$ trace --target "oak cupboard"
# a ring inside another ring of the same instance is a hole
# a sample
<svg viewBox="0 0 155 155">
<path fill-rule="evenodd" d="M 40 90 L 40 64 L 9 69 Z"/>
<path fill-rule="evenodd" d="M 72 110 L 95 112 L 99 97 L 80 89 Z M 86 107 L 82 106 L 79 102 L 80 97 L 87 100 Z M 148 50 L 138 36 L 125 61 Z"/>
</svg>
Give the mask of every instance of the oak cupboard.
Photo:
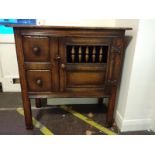
<svg viewBox="0 0 155 155">
<path fill-rule="evenodd" d="M 37 107 L 41 107 L 41 98 L 58 97 L 90 97 L 90 98 L 94 97 L 98 98 L 98 103 L 102 103 L 104 97 L 108 97 L 109 99 L 107 115 L 106 121 L 108 126 L 111 126 L 113 122 L 113 115 L 117 90 L 119 83 L 124 53 L 124 46 L 125 30 L 131 30 L 131 28 L 91 27 L 79 27 L 59 26 L 13 25 L 7 25 L 14 28 L 15 41 L 20 77 L 22 92 L 23 105 L 25 116 L 25 121 L 27 129 L 33 129 L 32 120 L 32 116 L 30 98 L 35 98 Z"/>
</svg>

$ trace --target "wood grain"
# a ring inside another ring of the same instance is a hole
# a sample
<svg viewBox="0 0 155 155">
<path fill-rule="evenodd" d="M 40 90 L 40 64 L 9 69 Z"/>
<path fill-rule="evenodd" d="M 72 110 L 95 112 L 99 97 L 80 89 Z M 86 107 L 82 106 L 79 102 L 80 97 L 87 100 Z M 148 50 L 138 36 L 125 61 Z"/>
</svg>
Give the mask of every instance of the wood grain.
<svg viewBox="0 0 155 155">
<path fill-rule="evenodd" d="M 52 26 L 38 26 L 16 25 L 7 25 L 14 27 L 16 47 L 18 62 L 22 92 L 23 105 L 24 109 L 26 127 L 31 130 L 32 126 L 32 115 L 31 111 L 30 98 L 36 98 L 36 106 L 40 107 L 42 98 L 59 97 L 67 97 L 71 98 L 76 97 L 94 97 L 98 98 L 98 103 L 102 104 L 104 96 L 109 98 L 107 117 L 107 123 L 110 127 L 113 122 L 113 117 L 116 97 L 117 89 L 120 80 L 124 54 L 124 44 L 125 30 L 131 30 L 131 28 L 120 28 L 98 27 L 86 27 Z M 68 58 L 70 62 L 66 62 Z M 68 56 L 68 52 L 71 54 Z M 67 51 L 67 49 L 71 50 Z"/>
</svg>

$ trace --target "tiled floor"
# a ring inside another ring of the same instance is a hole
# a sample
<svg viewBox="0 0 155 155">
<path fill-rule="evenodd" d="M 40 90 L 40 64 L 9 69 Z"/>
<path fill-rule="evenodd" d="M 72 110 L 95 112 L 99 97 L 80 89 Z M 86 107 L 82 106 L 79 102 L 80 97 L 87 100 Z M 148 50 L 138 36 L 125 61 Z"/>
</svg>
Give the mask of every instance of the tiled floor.
<svg viewBox="0 0 155 155">
<path fill-rule="evenodd" d="M 59 107 L 60 106 L 46 106 L 45 108 L 41 108 L 39 109 L 35 108 L 34 101 L 32 101 L 32 107 L 33 117 L 43 125 L 49 129 L 53 134 L 58 135 L 84 135 L 88 134 L 97 135 L 104 135 L 106 134 L 102 131 L 72 115 L 71 113 L 67 112 Z M 24 117 L 17 112 L 16 109 L 20 107 L 22 107 L 22 102 L 20 93 L 0 93 L 0 134 L 3 135 L 38 135 L 43 134 L 40 130 L 39 128 L 34 127 L 34 129 L 32 130 L 26 130 L 25 127 L 24 121 Z M 103 126 L 105 126 L 105 117 L 106 107 L 104 104 L 100 106 L 93 104 L 89 104 L 91 105 L 69 105 L 69 107 L 86 117 L 90 118 L 97 123 L 98 123 Z M 118 133 L 116 134 L 127 135 L 131 135 L 129 134 L 136 135 L 150 135 L 154 134 L 153 132 L 149 131 L 140 131 L 132 132 L 120 133 L 116 130 L 114 131 Z"/>
</svg>

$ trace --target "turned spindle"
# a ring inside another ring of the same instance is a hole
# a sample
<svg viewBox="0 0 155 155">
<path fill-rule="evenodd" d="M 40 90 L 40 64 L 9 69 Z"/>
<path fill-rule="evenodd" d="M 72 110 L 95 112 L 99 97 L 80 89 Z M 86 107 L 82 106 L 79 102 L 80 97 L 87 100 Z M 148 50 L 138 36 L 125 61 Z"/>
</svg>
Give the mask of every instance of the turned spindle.
<svg viewBox="0 0 155 155">
<path fill-rule="evenodd" d="M 101 48 L 100 46 L 99 57 L 99 62 L 101 63 L 102 62 L 103 52 L 102 46 Z"/>
<path fill-rule="evenodd" d="M 82 60 L 82 50 L 81 46 L 79 47 L 78 56 L 79 62 L 83 61 Z"/>
<path fill-rule="evenodd" d="M 85 54 L 85 61 L 88 62 L 89 54 L 89 50 L 87 46 Z"/>
<path fill-rule="evenodd" d="M 95 62 L 96 54 L 96 49 L 97 48 L 93 47 L 92 58 L 92 62 L 94 63 Z"/>
<path fill-rule="evenodd" d="M 71 52 L 71 58 L 73 60 L 71 60 L 73 64 L 75 61 L 75 49 L 73 45 Z"/>
</svg>

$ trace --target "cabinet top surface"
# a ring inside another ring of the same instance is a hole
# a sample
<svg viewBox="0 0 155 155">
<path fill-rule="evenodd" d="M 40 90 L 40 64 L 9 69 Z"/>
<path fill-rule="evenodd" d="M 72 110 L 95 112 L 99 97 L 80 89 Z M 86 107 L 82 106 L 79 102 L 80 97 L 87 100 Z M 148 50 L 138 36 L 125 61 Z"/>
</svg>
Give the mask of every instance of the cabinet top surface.
<svg viewBox="0 0 155 155">
<path fill-rule="evenodd" d="M 36 29 L 68 29 L 72 30 L 70 29 L 81 30 L 132 30 L 132 28 L 128 27 L 94 27 L 78 26 L 59 26 L 43 25 L 24 25 L 10 24 L 6 24 L 6 26 L 16 28 L 25 28 L 23 29 L 27 28 L 26 29 L 28 28 L 33 29 L 31 28 Z"/>
</svg>

